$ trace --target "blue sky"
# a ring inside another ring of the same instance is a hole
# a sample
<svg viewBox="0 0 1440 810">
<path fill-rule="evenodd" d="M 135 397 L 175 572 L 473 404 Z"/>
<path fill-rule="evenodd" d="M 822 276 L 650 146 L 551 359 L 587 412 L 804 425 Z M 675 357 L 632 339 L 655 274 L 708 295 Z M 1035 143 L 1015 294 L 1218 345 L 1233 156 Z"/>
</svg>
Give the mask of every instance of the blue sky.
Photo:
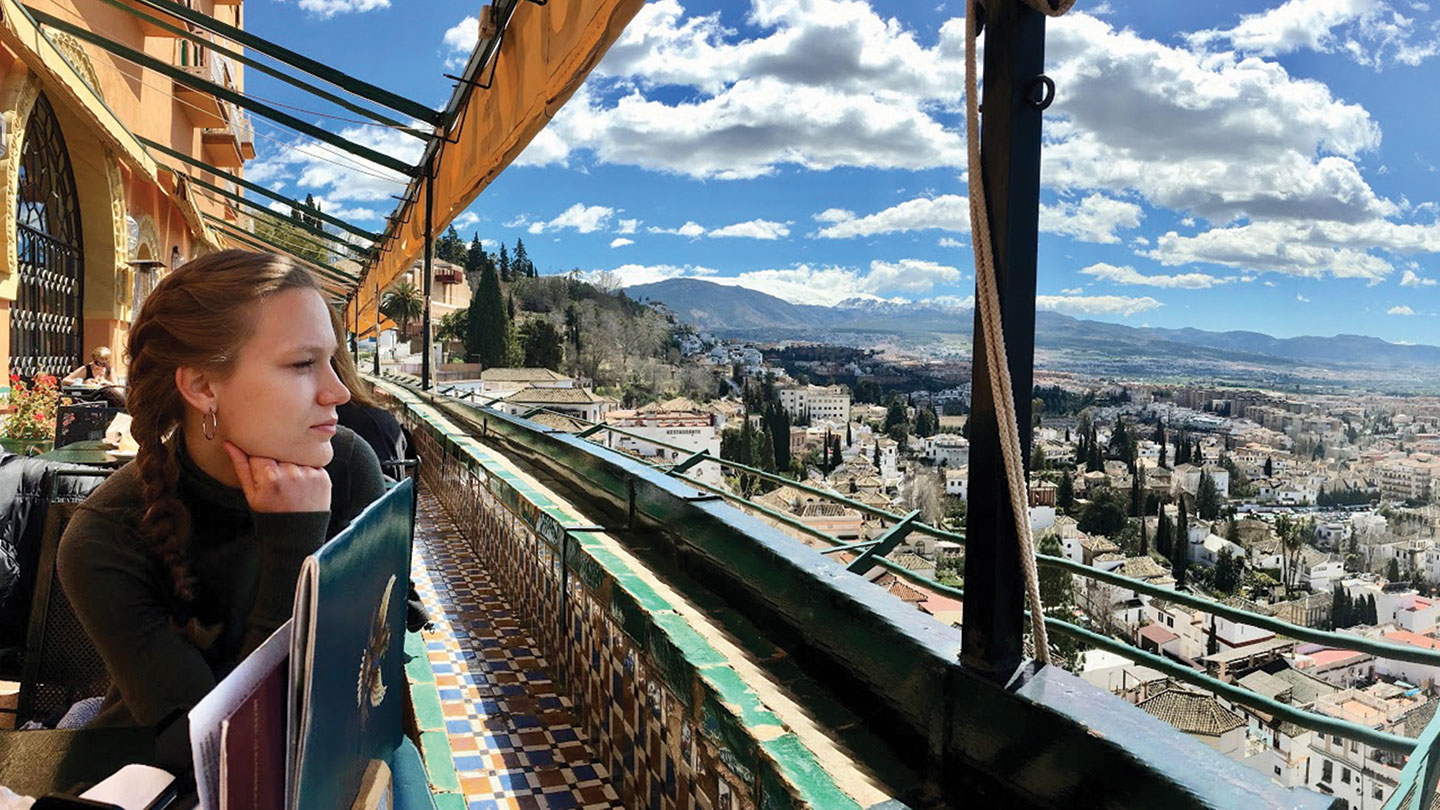
<svg viewBox="0 0 1440 810">
<path fill-rule="evenodd" d="M 1138 325 L 1255 330 L 1277 335 L 1361 333 L 1399 342 L 1440 343 L 1440 106 L 1432 101 L 1440 70 L 1440 12 L 1417 0 L 1301 0 L 1208 4 L 1081 1 L 1069 15 L 1049 23 L 1046 65 L 1059 90 L 1045 121 L 1038 304 L 1067 314 Z M 752 287 L 799 303 L 828 303 L 858 296 L 965 304 L 974 284 L 965 193 L 962 3 L 868 3 L 855 0 L 651 0 L 567 108 L 455 224 L 464 236 L 524 243 L 541 272 L 607 271 L 628 284 L 688 275 Z M 428 105 L 441 106 L 474 39 L 474 3 L 404 0 L 249 0 L 246 27 Z M 249 166 L 250 177 L 299 197 L 312 192 L 332 211 L 377 231 L 401 187 L 372 166 L 364 172 L 337 166 L 302 139 L 260 123 L 259 160 Z M 395 132 L 315 117 L 316 122 L 409 159 L 419 156 L 419 143 Z M 337 113 L 250 70 L 247 91 L 317 111 Z"/>
</svg>

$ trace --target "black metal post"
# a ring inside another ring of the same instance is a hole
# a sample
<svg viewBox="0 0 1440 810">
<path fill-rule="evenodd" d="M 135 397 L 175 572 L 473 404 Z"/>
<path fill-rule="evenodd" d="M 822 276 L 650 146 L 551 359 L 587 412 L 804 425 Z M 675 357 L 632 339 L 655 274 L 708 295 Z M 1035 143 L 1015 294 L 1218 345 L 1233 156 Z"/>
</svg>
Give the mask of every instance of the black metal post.
<svg viewBox="0 0 1440 810">
<path fill-rule="evenodd" d="M 422 390 L 429 390 L 431 386 L 431 335 L 432 331 L 431 308 L 434 239 L 433 230 L 433 194 L 434 168 L 433 164 L 426 167 L 425 181 L 425 234 L 423 272 L 423 285 L 424 307 L 422 315 Z"/>
<path fill-rule="evenodd" d="M 1041 112 L 1026 99 L 1043 68 L 1045 18 L 1018 1 L 985 3 L 981 156 L 1008 362 L 1025 465 L 1029 469 L 1034 340 Z M 1016 529 L 1003 467 L 995 404 L 985 353 L 985 340 L 977 310 L 973 344 L 972 403 L 969 425 L 971 447 L 967 525 L 962 663 L 999 681 L 1007 681 L 1022 661 L 1024 589 Z"/>
<path fill-rule="evenodd" d="M 377 377 L 381 375 L 380 354 L 381 320 L 380 303 L 380 288 L 377 281 L 375 284 L 375 349 L 373 357 L 373 367 L 374 373 Z"/>
</svg>

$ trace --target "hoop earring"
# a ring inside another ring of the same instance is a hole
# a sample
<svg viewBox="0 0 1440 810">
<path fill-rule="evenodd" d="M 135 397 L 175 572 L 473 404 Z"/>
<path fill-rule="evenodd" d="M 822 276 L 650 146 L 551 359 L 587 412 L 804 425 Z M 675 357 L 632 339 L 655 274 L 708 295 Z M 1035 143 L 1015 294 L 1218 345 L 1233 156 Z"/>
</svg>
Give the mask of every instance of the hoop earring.
<svg viewBox="0 0 1440 810">
<path fill-rule="evenodd" d="M 206 440 L 214 440 L 218 427 L 218 416 L 216 411 L 213 407 L 207 413 L 202 415 L 202 432 Z"/>
</svg>

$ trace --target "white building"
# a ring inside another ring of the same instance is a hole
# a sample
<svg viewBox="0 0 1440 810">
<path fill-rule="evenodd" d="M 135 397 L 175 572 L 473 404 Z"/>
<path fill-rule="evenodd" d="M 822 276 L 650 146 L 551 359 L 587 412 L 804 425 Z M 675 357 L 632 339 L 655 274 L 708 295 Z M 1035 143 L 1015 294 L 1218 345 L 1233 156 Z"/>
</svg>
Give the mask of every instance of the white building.
<svg viewBox="0 0 1440 810">
<path fill-rule="evenodd" d="M 945 471 L 945 494 L 959 497 L 963 501 L 968 501 L 968 466 L 958 468 L 950 468 Z"/>
<path fill-rule="evenodd" d="M 493 406 L 504 412 L 522 416 L 533 409 L 540 408 L 579 418 L 589 422 L 600 422 L 616 403 L 613 398 L 594 394 L 591 390 L 577 387 L 528 387 L 505 396 Z"/>
<path fill-rule="evenodd" d="M 795 385 L 776 388 L 780 403 L 794 421 L 807 420 L 813 424 L 828 423 L 842 426 L 850 420 L 851 395 L 848 386 L 833 386 Z"/>
<path fill-rule="evenodd" d="M 721 442 L 718 421 L 721 417 L 688 400 L 678 399 L 663 403 L 653 403 L 634 410 L 612 411 L 604 418 L 606 422 L 637 436 L 606 432 L 607 444 L 611 447 L 646 457 L 656 457 L 673 462 L 681 461 L 695 452 L 705 451 L 719 459 Z M 703 462 L 690 469 L 688 474 L 712 484 L 720 484 L 721 470 L 719 464 Z M 650 443 L 636 436 L 644 437 L 685 448 L 684 452 Z"/>
<path fill-rule="evenodd" d="M 956 434 L 941 433 L 924 439 L 926 456 L 936 464 L 951 468 L 955 468 L 968 466 L 969 454 L 969 443 L 965 438 Z"/>
<path fill-rule="evenodd" d="M 541 368 L 490 368 L 482 370 L 480 377 L 479 393 L 493 397 L 514 393 L 526 388 L 576 388 L 575 380 L 551 369 Z"/>
</svg>

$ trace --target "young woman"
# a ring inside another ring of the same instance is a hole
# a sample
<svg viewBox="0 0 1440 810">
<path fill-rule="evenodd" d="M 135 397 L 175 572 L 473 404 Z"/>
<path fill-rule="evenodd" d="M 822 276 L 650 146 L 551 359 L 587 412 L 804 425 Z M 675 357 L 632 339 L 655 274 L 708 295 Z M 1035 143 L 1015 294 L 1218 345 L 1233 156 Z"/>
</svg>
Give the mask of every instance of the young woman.
<svg viewBox="0 0 1440 810">
<path fill-rule="evenodd" d="M 58 561 L 61 582 L 83 626 L 104 660 L 112 685 L 94 725 L 151 725 L 190 707 L 291 615 L 295 586 L 302 561 L 384 491 L 374 451 L 337 422 L 336 408 L 351 397 L 331 366 L 338 349 L 328 309 L 312 276 L 283 257 L 227 250 L 195 260 L 160 282 L 131 328 L 128 347 L 131 429 L 139 448 L 136 460 L 117 471 L 81 505 L 61 540 Z"/>
</svg>

